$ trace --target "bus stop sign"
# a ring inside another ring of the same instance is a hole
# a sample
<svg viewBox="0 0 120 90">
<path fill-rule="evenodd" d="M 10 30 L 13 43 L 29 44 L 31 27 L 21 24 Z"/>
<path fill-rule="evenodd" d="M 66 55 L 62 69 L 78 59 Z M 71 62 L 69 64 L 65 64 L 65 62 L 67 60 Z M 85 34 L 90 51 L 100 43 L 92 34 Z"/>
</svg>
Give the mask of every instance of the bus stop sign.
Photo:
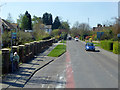
<svg viewBox="0 0 120 90">
<path fill-rule="evenodd" d="M 16 32 L 12 33 L 12 39 L 16 39 L 16 33 L 14 33 Z"/>
</svg>

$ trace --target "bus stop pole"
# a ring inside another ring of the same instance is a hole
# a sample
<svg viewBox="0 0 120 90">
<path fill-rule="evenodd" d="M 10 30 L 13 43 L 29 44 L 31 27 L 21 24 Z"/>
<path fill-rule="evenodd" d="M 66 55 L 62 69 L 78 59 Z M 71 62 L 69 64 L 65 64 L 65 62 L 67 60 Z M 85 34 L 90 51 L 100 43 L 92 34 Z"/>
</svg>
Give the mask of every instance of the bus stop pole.
<svg viewBox="0 0 120 90">
<path fill-rule="evenodd" d="M 13 71 L 13 55 L 12 44 L 12 30 L 11 33 L 11 52 L 10 57 L 12 64 L 12 73 Z"/>
</svg>

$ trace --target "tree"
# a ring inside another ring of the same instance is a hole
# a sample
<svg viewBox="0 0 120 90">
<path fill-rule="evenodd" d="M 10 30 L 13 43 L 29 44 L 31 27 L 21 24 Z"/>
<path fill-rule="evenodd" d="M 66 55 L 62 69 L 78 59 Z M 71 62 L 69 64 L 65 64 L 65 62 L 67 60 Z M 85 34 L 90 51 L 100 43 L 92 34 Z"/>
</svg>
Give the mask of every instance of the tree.
<svg viewBox="0 0 120 90">
<path fill-rule="evenodd" d="M 24 30 L 32 30 L 32 27 L 31 16 L 28 12 L 27 10 L 22 18 L 21 25 L 21 29 Z"/>
<path fill-rule="evenodd" d="M 77 21 L 76 21 L 73 26 L 73 28 L 78 29 L 79 29 L 79 27 L 80 23 Z"/>
<path fill-rule="evenodd" d="M 68 31 L 70 28 L 69 23 L 65 21 L 61 22 L 61 27 L 60 25 L 59 29 L 63 29 Z"/>
<path fill-rule="evenodd" d="M 25 14 L 20 14 L 19 17 L 19 19 L 17 19 L 17 23 L 21 29 L 22 20 L 24 15 Z"/>
<path fill-rule="evenodd" d="M 58 16 L 57 16 L 54 21 L 53 26 L 52 24 L 52 29 L 58 29 L 61 25 L 61 23 Z"/>
<path fill-rule="evenodd" d="M 44 27 L 44 24 L 42 24 L 39 22 L 35 24 L 33 28 L 34 32 L 33 31 L 33 36 L 35 40 L 41 40 L 41 39 L 49 36 L 48 33 L 44 32 L 46 31 L 39 28 L 43 27 L 42 28 Z"/>
<path fill-rule="evenodd" d="M 90 35 L 89 25 L 86 23 L 81 23 L 77 22 L 73 25 L 72 29 L 71 34 L 73 34 L 73 36 L 79 35 L 84 38 L 89 35 Z"/>
<path fill-rule="evenodd" d="M 29 28 L 28 24 L 29 20 L 25 14 L 22 19 L 21 26 L 22 31 L 23 30 L 27 30 Z"/>
<path fill-rule="evenodd" d="M 7 18 L 6 21 L 8 21 L 10 23 L 14 23 L 14 21 L 10 13 L 9 13 Z"/>
<path fill-rule="evenodd" d="M 43 22 L 42 23 L 42 18 L 40 17 L 38 17 L 34 15 L 32 19 L 33 26 L 34 25 L 38 23 L 42 24 Z"/>
<path fill-rule="evenodd" d="M 57 36 L 61 34 L 60 30 L 58 29 L 56 29 L 52 31 L 51 35 L 53 36 Z"/>
<path fill-rule="evenodd" d="M 31 30 L 32 30 L 32 27 L 31 16 L 28 12 L 27 10 L 25 13 L 26 17 L 27 15 L 28 21 L 28 28 L 26 29 Z"/>
<path fill-rule="evenodd" d="M 43 20 L 43 24 L 48 25 L 52 25 L 53 19 L 52 20 L 52 15 L 46 12 L 47 13 L 44 13 L 42 18 Z"/>
</svg>

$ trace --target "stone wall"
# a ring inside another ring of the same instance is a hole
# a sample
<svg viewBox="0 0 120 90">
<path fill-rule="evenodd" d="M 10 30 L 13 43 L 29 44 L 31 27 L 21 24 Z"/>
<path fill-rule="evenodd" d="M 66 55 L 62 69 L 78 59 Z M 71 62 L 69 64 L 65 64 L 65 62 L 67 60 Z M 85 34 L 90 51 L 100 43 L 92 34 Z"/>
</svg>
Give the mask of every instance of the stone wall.
<svg viewBox="0 0 120 90">
<path fill-rule="evenodd" d="M 28 62 L 34 58 L 34 56 L 35 56 L 40 53 L 41 53 L 50 46 L 52 46 L 52 43 L 56 42 L 55 41 L 55 39 L 51 39 L 47 40 L 36 41 L 28 43 L 27 43 L 24 45 L 14 46 L 12 47 L 13 51 L 14 52 L 12 53 L 17 52 L 20 57 L 20 63 L 24 63 Z M 2 74 L 6 74 L 10 72 L 11 72 L 11 65 L 10 54 L 10 50 L 8 49 L 2 49 Z"/>
</svg>

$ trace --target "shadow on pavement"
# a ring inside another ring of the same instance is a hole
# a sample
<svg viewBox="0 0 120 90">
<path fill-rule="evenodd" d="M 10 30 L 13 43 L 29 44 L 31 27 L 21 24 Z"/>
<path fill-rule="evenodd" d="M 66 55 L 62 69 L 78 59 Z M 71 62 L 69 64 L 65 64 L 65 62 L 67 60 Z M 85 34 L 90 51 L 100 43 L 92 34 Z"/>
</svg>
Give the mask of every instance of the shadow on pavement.
<svg viewBox="0 0 120 90">
<path fill-rule="evenodd" d="M 25 67 L 20 67 L 20 69 L 24 69 L 25 70 L 26 69 L 31 70 L 35 70 L 37 68 L 33 68 Z"/>
<path fill-rule="evenodd" d="M 24 84 L 17 83 L 11 82 L 5 82 L 3 83 L 8 84 L 12 86 L 19 87 L 24 87 Z"/>
</svg>

